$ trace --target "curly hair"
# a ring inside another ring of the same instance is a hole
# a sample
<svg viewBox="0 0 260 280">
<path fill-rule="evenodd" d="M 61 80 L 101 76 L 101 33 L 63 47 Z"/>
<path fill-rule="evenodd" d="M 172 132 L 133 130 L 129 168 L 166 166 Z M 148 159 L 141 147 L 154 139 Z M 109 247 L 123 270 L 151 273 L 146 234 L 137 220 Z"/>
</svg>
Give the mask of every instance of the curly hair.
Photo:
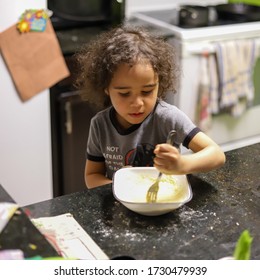
<svg viewBox="0 0 260 280">
<path fill-rule="evenodd" d="M 110 103 L 109 97 L 105 93 L 105 89 L 108 88 L 114 73 L 120 64 L 125 63 L 131 66 L 138 62 L 143 61 L 150 63 L 158 76 L 159 80 L 158 98 L 163 99 L 166 97 L 166 93 L 171 91 L 173 93 L 177 92 L 179 68 L 176 57 L 176 53 L 174 48 L 162 38 L 151 34 L 145 29 L 141 27 L 122 25 L 100 34 L 96 39 L 84 46 L 75 56 L 77 62 L 79 66 L 79 73 L 75 84 L 77 88 L 81 89 L 83 100 L 89 101 L 101 107 L 107 107 Z"/>
</svg>

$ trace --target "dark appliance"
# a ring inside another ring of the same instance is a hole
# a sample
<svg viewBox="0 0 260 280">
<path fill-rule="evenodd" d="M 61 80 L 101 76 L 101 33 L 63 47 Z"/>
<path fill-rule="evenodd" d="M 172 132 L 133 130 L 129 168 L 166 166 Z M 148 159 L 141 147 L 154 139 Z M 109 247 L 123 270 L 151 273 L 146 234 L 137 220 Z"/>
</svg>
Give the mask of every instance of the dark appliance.
<svg viewBox="0 0 260 280">
<path fill-rule="evenodd" d="M 228 19 L 234 19 L 242 22 L 259 21 L 260 21 L 260 6 L 250 5 L 242 3 L 228 3 L 226 4 L 222 4 L 216 5 L 216 10 L 219 18 Z"/>
<path fill-rule="evenodd" d="M 52 144 L 53 193 L 54 197 L 83 190 L 86 188 L 84 180 L 85 154 L 86 146 L 88 135 L 90 120 L 98 111 L 96 107 L 82 100 L 79 92 L 73 85 L 77 71 L 77 67 L 73 54 L 83 45 L 94 39 L 97 35 L 114 26 L 123 22 L 124 18 L 124 1 L 110 0 L 48 0 L 48 8 L 53 11 L 52 22 L 66 62 L 71 74 L 69 77 L 59 82 L 50 89 L 51 124 Z"/>
<path fill-rule="evenodd" d="M 165 23 L 185 29 L 189 29 L 201 27 L 215 26 L 219 26 L 233 24 L 237 24 L 246 22 L 259 21 L 260 19 L 260 6 L 244 5 L 219 4 L 219 5 L 200 6 L 196 5 L 182 5 L 178 8 L 166 10 L 147 11 L 139 12 L 141 14 Z"/>
<path fill-rule="evenodd" d="M 179 25 L 183 27 L 188 26 L 194 27 L 198 27 L 208 25 L 209 19 L 209 11 L 208 7 L 204 6 L 192 5 L 181 5 L 179 11 Z"/>
<path fill-rule="evenodd" d="M 179 15 L 179 19 L 178 24 L 180 27 L 187 28 L 197 27 L 210 26 L 222 24 L 237 23 L 255 21 L 260 21 L 260 6 L 249 5 L 241 3 L 229 3 L 227 4 L 211 5 L 207 6 L 191 5 L 181 5 L 178 11 Z"/>
<path fill-rule="evenodd" d="M 54 29 L 63 29 L 82 26 L 114 24 L 118 24 L 123 20 L 125 13 L 125 0 L 48 0 L 48 7 L 53 13 L 51 19 Z"/>
</svg>

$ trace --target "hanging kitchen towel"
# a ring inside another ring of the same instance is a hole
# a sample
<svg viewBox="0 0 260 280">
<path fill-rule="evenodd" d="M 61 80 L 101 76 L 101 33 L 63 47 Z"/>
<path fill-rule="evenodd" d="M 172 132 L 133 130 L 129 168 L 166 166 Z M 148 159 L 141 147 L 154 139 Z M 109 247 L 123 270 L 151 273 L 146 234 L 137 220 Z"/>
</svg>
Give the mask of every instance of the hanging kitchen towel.
<svg viewBox="0 0 260 280">
<path fill-rule="evenodd" d="M 239 96 L 242 97 L 246 97 L 248 101 L 248 102 L 252 102 L 254 98 L 253 74 L 254 66 L 256 62 L 257 55 L 256 54 L 256 47 L 255 40 L 254 40 L 246 39 L 248 40 L 243 40 L 237 41 L 237 46 L 241 62 L 240 63 L 241 67 L 238 72 L 238 85 L 241 91 L 240 90 Z"/>
<path fill-rule="evenodd" d="M 0 34 L 1 47 L 1 51 L 5 61 L 13 80 L 22 101 L 25 101 L 31 98 L 45 89 L 49 88 L 59 81 L 70 75 L 69 71 L 67 67 L 63 56 L 56 36 L 50 21 L 48 19 L 46 28 L 44 32 L 30 32 L 22 34 L 18 31 L 15 24 Z"/>
<path fill-rule="evenodd" d="M 237 53 L 237 47 L 235 41 L 229 41 L 216 44 L 216 56 L 218 65 L 219 73 L 220 98 L 220 109 L 227 108 L 233 106 L 238 102 L 237 82 L 238 72 L 239 67 L 240 69 L 239 57 Z"/>
<path fill-rule="evenodd" d="M 200 80 L 198 90 L 197 114 L 197 122 L 198 126 L 202 131 L 206 132 L 211 126 L 211 119 L 212 121 L 210 110 L 210 98 L 209 85 L 208 64 L 208 55 L 204 54 L 201 57 L 201 67 Z"/>
<path fill-rule="evenodd" d="M 253 40 L 248 39 L 236 41 L 238 55 L 237 59 L 239 60 L 239 66 L 237 80 L 237 90 L 239 101 L 231 108 L 231 112 L 233 116 L 240 116 L 246 109 L 248 107 L 253 103 L 254 96 L 253 73 L 254 65 L 256 60 L 255 41 Z"/>
<path fill-rule="evenodd" d="M 216 61 L 216 57 L 215 53 L 210 53 L 208 59 L 208 65 L 209 85 L 209 99 L 210 113 L 213 114 L 218 114 L 219 112 L 219 85 L 218 70 Z"/>
<path fill-rule="evenodd" d="M 242 40 L 230 41 L 216 44 L 216 53 L 219 72 L 220 94 L 220 109 L 227 109 L 234 116 L 240 116 L 252 102 L 254 98 L 253 73 L 254 65 L 256 61 L 255 40 L 245 39 L 247 40 Z"/>
</svg>

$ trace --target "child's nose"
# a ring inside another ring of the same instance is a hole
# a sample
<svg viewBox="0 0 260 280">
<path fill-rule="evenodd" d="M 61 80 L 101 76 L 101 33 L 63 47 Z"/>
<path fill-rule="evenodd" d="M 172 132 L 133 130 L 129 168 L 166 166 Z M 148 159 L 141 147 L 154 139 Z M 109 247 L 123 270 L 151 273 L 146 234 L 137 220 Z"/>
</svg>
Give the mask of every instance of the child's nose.
<svg viewBox="0 0 260 280">
<path fill-rule="evenodd" d="M 142 106 L 143 104 L 143 100 L 141 96 L 134 96 L 131 103 L 132 106 Z"/>
</svg>

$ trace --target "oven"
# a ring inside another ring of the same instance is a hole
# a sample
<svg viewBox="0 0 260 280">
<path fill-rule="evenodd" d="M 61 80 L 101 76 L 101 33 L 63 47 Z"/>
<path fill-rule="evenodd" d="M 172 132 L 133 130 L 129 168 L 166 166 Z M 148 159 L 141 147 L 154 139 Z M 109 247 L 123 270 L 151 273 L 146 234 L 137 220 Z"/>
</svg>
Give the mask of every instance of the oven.
<svg viewBox="0 0 260 280">
<path fill-rule="evenodd" d="M 172 9 L 164 10 L 136 12 L 131 15 L 132 21 L 139 25 L 152 26 L 165 31 L 171 32 L 173 37 L 170 42 L 175 45 L 179 55 L 182 72 L 179 91 L 175 97 L 170 102 L 174 104 L 187 114 L 194 122 L 197 122 L 197 112 L 199 96 L 199 88 L 201 81 L 201 75 L 202 59 L 205 54 L 214 54 L 216 51 L 215 43 L 229 40 L 246 39 L 254 39 L 256 43 L 256 51 L 259 55 L 260 21 L 255 21 L 245 22 L 238 19 L 220 19 L 216 18 L 214 22 L 205 26 L 196 27 L 188 26 L 181 26 L 179 22 L 179 7 L 174 6 Z M 240 116 L 235 117 L 225 112 L 212 115 L 210 125 L 205 132 L 217 142 L 225 151 L 233 149 L 258 142 L 260 142 L 260 126 L 255 125 L 255 120 L 260 119 L 260 86 L 256 76 L 260 74 L 260 58 L 255 63 L 254 71 L 255 89 L 253 105 L 248 108 Z"/>
</svg>

